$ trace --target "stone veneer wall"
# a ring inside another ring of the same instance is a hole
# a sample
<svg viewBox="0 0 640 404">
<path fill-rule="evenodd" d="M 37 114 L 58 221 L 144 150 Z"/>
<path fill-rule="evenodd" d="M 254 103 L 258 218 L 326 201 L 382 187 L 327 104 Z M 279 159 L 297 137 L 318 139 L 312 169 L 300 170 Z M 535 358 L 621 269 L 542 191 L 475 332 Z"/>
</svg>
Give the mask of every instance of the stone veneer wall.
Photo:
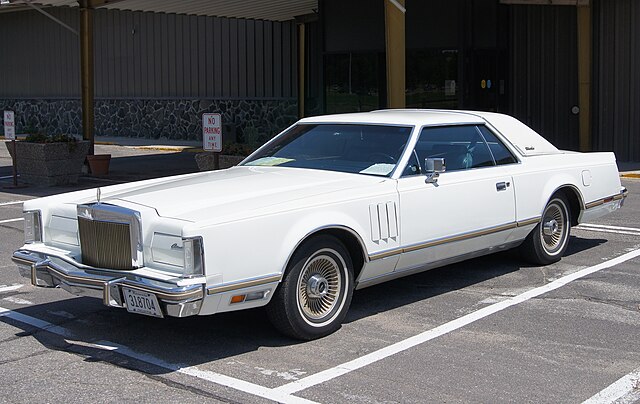
<svg viewBox="0 0 640 404">
<path fill-rule="evenodd" d="M 264 142 L 297 120 L 297 101 L 289 99 L 279 100 L 210 100 L 164 99 L 98 99 L 95 103 L 95 122 L 96 136 L 116 136 L 150 138 L 166 138 L 174 140 L 202 140 L 201 113 L 210 112 L 221 113 L 225 132 L 237 135 L 240 139 Z M 0 110 L 14 110 L 16 119 L 16 132 L 20 133 L 30 127 L 50 133 L 81 134 L 81 105 L 79 99 L 50 100 L 44 99 L 21 100 L 17 99 L 0 99 Z M 0 124 L 0 134 L 5 130 Z"/>
</svg>

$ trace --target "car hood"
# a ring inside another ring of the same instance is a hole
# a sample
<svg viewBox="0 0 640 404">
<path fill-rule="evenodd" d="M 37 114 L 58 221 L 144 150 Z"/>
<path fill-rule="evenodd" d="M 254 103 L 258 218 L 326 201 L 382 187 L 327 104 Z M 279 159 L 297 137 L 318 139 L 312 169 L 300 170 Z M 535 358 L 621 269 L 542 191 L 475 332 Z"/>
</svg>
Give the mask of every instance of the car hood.
<svg viewBox="0 0 640 404">
<path fill-rule="evenodd" d="M 389 179 L 380 177 L 306 169 L 267 167 L 234 167 L 229 169 L 176 177 L 169 177 L 117 192 L 105 192 L 102 201 L 117 204 L 121 201 L 154 208 L 160 216 L 185 220 L 193 222 L 210 219 L 215 216 L 221 220 L 226 217 L 235 216 L 247 217 L 259 210 L 261 214 L 272 212 L 330 202 L 351 197 L 355 189 L 372 185 Z"/>
</svg>

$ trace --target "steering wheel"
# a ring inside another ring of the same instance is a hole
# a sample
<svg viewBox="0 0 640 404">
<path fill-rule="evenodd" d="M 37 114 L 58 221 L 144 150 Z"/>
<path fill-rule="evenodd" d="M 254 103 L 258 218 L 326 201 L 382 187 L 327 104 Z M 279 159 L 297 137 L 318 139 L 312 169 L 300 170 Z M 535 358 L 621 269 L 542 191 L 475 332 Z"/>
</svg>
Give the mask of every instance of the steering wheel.
<svg viewBox="0 0 640 404">
<path fill-rule="evenodd" d="M 372 152 L 374 153 L 370 153 L 367 157 L 367 160 L 378 163 L 383 162 L 381 163 L 385 163 L 387 162 L 391 164 L 396 164 L 396 158 L 386 153 L 382 152 Z M 381 160 L 380 157 L 384 161 L 379 161 Z"/>
</svg>

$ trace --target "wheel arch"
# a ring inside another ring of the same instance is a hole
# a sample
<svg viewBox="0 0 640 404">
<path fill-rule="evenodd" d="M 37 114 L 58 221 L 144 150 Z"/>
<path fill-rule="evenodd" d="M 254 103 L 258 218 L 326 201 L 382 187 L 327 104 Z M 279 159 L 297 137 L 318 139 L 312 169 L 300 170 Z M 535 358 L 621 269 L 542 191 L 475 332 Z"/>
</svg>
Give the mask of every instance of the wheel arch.
<svg viewBox="0 0 640 404">
<path fill-rule="evenodd" d="M 342 225 L 327 225 L 315 229 L 309 232 L 299 240 L 288 256 L 282 274 L 284 275 L 294 254 L 303 244 L 311 239 L 320 235 L 329 235 L 334 237 L 343 243 L 350 255 L 354 269 L 354 280 L 358 277 L 368 259 L 364 242 L 359 234 L 354 230 L 349 227 Z"/>
<path fill-rule="evenodd" d="M 566 198 L 569 203 L 570 217 L 572 226 L 577 226 L 581 211 L 584 209 L 584 200 L 580 191 L 578 188 L 571 184 L 565 184 L 559 187 L 550 195 L 549 202 L 556 194 L 562 194 Z"/>
</svg>

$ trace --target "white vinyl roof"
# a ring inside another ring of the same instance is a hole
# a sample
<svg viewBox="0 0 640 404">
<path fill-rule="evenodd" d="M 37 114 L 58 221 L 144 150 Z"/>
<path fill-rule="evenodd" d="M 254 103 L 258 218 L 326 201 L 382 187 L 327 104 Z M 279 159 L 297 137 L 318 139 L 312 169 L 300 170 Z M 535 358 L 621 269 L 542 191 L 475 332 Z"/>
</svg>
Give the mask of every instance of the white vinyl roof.
<svg viewBox="0 0 640 404">
<path fill-rule="evenodd" d="M 294 17 L 317 12 L 318 6 L 318 0 L 117 0 L 108 0 L 100 8 L 136 11 L 161 12 L 167 13 L 224 17 L 258 19 L 276 21 L 284 21 L 293 19 Z M 65 6 L 78 7 L 78 1 L 64 0 L 10 0 L 9 4 L 0 5 L 0 11 L 20 10 L 27 6 L 27 2 L 41 7 L 56 6 Z"/>
</svg>

